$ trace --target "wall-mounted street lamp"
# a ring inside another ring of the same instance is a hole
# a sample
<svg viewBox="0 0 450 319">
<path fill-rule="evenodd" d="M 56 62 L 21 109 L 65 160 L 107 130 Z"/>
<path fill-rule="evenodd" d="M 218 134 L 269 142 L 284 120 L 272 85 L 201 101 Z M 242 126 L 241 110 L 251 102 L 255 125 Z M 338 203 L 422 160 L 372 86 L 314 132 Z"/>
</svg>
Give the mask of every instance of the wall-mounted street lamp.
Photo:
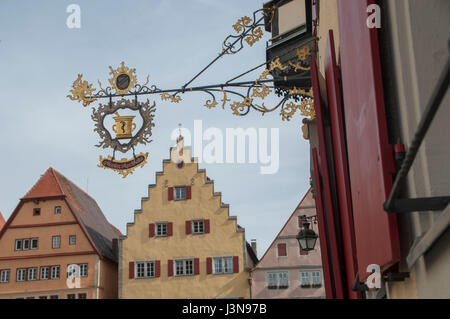
<svg viewBox="0 0 450 319">
<path fill-rule="evenodd" d="M 315 232 L 315 231 L 309 228 L 310 224 L 310 223 L 306 221 L 304 222 L 303 223 L 303 230 L 302 228 L 296 237 L 298 241 L 301 249 L 305 251 L 309 251 L 314 250 L 315 245 L 318 237 L 319 237 Z"/>
</svg>

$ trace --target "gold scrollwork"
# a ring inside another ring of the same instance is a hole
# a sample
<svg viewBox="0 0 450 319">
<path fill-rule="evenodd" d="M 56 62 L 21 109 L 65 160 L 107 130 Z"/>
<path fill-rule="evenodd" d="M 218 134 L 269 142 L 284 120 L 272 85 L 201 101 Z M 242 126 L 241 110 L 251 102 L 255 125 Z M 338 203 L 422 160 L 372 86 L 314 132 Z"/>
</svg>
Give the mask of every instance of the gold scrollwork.
<svg viewBox="0 0 450 319">
<path fill-rule="evenodd" d="M 251 34 L 245 38 L 245 40 L 250 46 L 254 46 L 252 45 L 257 42 L 262 38 L 263 34 L 263 32 L 261 28 L 259 27 L 256 29 L 252 30 Z"/>
<path fill-rule="evenodd" d="M 87 81 L 82 81 L 82 74 L 78 74 L 78 75 L 77 79 L 73 82 L 71 91 L 72 95 L 68 95 L 66 96 L 72 100 L 75 100 L 79 102 L 82 102 L 83 106 L 85 107 L 96 100 L 96 98 L 91 98 L 86 97 L 90 95 L 95 91 L 95 87 L 94 89 L 91 83 L 90 85 Z"/>
<path fill-rule="evenodd" d="M 233 25 L 233 27 L 237 33 L 241 32 L 244 28 L 250 24 L 251 20 L 249 17 L 245 16 L 241 18 Z"/>
<path fill-rule="evenodd" d="M 297 48 L 296 53 L 296 54 L 300 61 L 306 62 L 307 58 L 307 57 L 311 55 L 311 50 L 309 46 L 305 46 L 302 48 Z"/>
<path fill-rule="evenodd" d="M 294 85 L 294 88 L 289 90 L 289 94 L 292 95 L 301 95 L 309 97 L 313 97 L 312 89 L 307 90 L 299 88 L 296 88 Z"/>
<path fill-rule="evenodd" d="M 161 94 L 161 99 L 164 100 L 169 100 L 173 103 L 177 103 L 181 101 L 181 97 L 179 96 L 175 96 L 170 94 L 166 92 L 165 92 Z"/>
<path fill-rule="evenodd" d="M 231 100 L 227 98 L 227 96 L 226 91 L 222 89 L 221 91 L 223 94 L 222 104 L 222 108 L 223 110 L 227 102 L 231 101 Z"/>
<path fill-rule="evenodd" d="M 218 103 L 215 99 L 209 103 L 207 102 L 206 101 L 205 106 L 208 108 L 214 108 Z"/>
<path fill-rule="evenodd" d="M 258 97 L 263 99 L 271 93 L 272 91 L 267 85 L 263 84 L 261 84 L 261 87 L 254 87 L 252 93 L 251 97 Z"/>
<path fill-rule="evenodd" d="M 288 67 L 284 65 L 280 62 L 280 58 L 278 57 L 275 58 L 275 59 L 271 61 L 269 67 L 269 71 L 271 71 L 277 68 L 280 70 L 284 70 L 288 68 Z"/>
<path fill-rule="evenodd" d="M 238 102 L 236 101 L 234 102 L 230 105 L 231 109 L 232 110 L 234 115 L 241 116 L 241 112 L 240 114 L 239 111 L 243 112 L 245 109 L 245 107 L 247 107 L 252 104 L 253 99 L 247 97 L 246 96 L 242 102 Z"/>
<path fill-rule="evenodd" d="M 113 89 L 114 88 L 118 94 L 123 94 L 128 93 L 130 89 L 134 87 L 137 82 L 137 78 L 135 74 L 136 69 L 129 69 L 129 68 L 125 66 L 124 62 L 122 61 L 119 67 L 114 70 L 110 65 L 109 67 L 112 78 L 108 79 L 111 85 Z M 120 89 L 117 85 L 117 78 L 123 74 L 128 75 L 129 79 L 128 85 L 126 88 Z"/>
<path fill-rule="evenodd" d="M 290 121 L 293 115 L 296 113 L 297 109 L 300 110 L 301 115 L 307 117 L 309 117 L 312 121 L 315 117 L 315 113 L 314 104 L 312 99 L 303 99 L 301 103 L 297 105 L 293 102 L 286 104 L 286 106 L 281 109 L 280 114 L 282 118 L 283 122 L 285 120 Z"/>
</svg>

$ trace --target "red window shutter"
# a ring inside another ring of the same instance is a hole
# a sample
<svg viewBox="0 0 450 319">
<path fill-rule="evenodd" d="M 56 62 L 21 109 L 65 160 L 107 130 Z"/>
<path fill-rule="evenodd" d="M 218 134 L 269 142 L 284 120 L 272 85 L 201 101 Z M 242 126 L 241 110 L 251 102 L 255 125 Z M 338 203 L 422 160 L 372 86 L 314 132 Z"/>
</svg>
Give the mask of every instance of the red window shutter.
<svg viewBox="0 0 450 319">
<path fill-rule="evenodd" d="M 186 221 L 186 234 L 191 234 L 191 221 L 189 220 L 190 221 Z"/>
<path fill-rule="evenodd" d="M 149 223 L 149 237 L 154 237 L 155 229 L 155 224 L 151 223 L 150 225 Z"/>
<path fill-rule="evenodd" d="M 300 255 L 308 255 L 308 251 L 304 250 L 300 247 L 299 250 L 300 248 Z"/>
<path fill-rule="evenodd" d="M 169 277 L 173 276 L 173 260 L 168 260 L 168 275 Z"/>
<path fill-rule="evenodd" d="M 208 274 L 212 274 L 212 259 L 211 257 L 207 257 L 206 260 L 207 275 Z"/>
<path fill-rule="evenodd" d="M 186 186 L 186 199 L 191 199 L 191 186 Z"/>
<path fill-rule="evenodd" d="M 129 277 L 130 279 L 134 278 L 134 262 L 132 261 L 130 262 L 129 263 Z"/>
<path fill-rule="evenodd" d="M 169 201 L 173 200 L 174 196 L 174 191 L 173 187 L 168 187 L 168 199 Z"/>
<path fill-rule="evenodd" d="M 278 252 L 278 256 L 280 257 L 283 256 L 287 256 L 287 248 L 285 243 L 281 243 L 277 245 Z"/>
<path fill-rule="evenodd" d="M 194 275 L 196 275 L 200 274 L 199 263 L 199 258 L 194 258 Z"/>
<path fill-rule="evenodd" d="M 234 273 L 238 273 L 239 271 L 239 258 L 238 256 L 234 256 L 233 259 L 233 271 Z"/>
<path fill-rule="evenodd" d="M 204 232 L 206 233 L 210 233 L 210 221 L 211 220 L 207 219 L 205 220 L 204 221 Z"/>
<path fill-rule="evenodd" d="M 172 236 L 173 232 L 173 224 L 174 223 L 170 222 L 168 224 L 167 230 L 167 234 L 168 236 Z"/>
<path fill-rule="evenodd" d="M 156 260 L 155 263 L 155 277 L 160 277 L 160 260 Z"/>
</svg>

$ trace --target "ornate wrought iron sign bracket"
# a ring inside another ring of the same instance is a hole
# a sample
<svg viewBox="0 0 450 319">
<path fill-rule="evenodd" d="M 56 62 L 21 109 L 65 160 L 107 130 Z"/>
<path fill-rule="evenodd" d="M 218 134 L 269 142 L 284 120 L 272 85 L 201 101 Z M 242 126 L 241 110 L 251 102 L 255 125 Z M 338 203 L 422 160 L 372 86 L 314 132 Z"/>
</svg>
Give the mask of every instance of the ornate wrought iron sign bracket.
<svg viewBox="0 0 450 319">
<path fill-rule="evenodd" d="M 208 108 L 214 108 L 220 105 L 224 110 L 228 103 L 233 114 L 240 116 L 246 115 L 252 110 L 259 111 L 262 115 L 279 109 L 282 120 L 289 121 L 298 109 L 301 115 L 313 119 L 315 115 L 312 90 L 309 85 L 304 87 L 293 87 L 282 92 L 274 86 L 275 78 L 287 83 L 294 80 L 298 83 L 304 80 L 306 84 L 309 77 L 309 62 L 312 52 L 311 46 L 307 45 L 296 49 L 296 57 L 283 64 L 278 56 L 268 63 L 263 63 L 223 83 L 200 86 L 190 86 L 192 82 L 220 58 L 227 54 L 235 54 L 243 48 L 245 41 L 251 46 L 262 38 L 263 33 L 262 29 L 264 16 L 273 16 L 274 7 L 257 10 L 253 14 L 253 19 L 246 17 L 240 19 L 232 26 L 237 34 L 228 36 L 223 42 L 221 52 L 204 68 L 182 87 L 173 89 L 161 89 L 153 85 L 149 85 L 149 75 L 144 84 L 139 84 L 134 69 L 129 69 L 123 61 L 117 69 L 110 68 L 109 86 L 103 87 L 102 83 L 98 81 L 99 90 L 95 88 L 78 74 L 77 78 L 73 83 L 68 98 L 82 103 L 85 107 L 98 100 L 107 99 L 108 104 L 100 104 L 97 108 L 93 108 L 92 118 L 95 123 L 95 130 L 99 135 L 101 140 L 97 147 L 102 148 L 109 148 L 113 149 L 113 154 L 107 158 L 100 157 L 99 167 L 115 170 L 125 177 L 132 173 L 136 167 L 146 165 L 148 153 L 135 155 L 135 147 L 139 144 L 145 144 L 150 143 L 151 129 L 154 125 L 153 121 L 156 104 L 149 101 L 139 103 L 138 98 L 144 95 L 158 94 L 162 101 L 169 101 L 173 103 L 178 103 L 182 100 L 181 95 L 188 92 L 201 92 L 207 94 L 208 98 L 203 105 Z M 118 112 L 120 109 L 138 111 L 144 122 L 138 130 L 132 116 L 120 116 Z M 258 79 L 251 81 L 235 81 L 245 75 L 266 65 Z M 274 91 L 282 98 L 276 105 L 268 107 L 262 101 Z M 105 117 L 115 114 L 114 137 L 104 126 Z M 131 149 L 133 153 L 133 158 L 116 160 L 115 155 L 116 151 L 128 153 Z"/>
</svg>

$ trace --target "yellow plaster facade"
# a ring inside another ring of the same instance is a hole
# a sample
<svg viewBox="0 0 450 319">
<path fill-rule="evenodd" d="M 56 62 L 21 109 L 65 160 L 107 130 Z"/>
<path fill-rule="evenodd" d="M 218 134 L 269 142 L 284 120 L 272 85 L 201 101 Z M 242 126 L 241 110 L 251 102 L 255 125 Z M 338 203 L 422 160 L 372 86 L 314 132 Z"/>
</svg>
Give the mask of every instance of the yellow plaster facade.
<svg viewBox="0 0 450 319">
<path fill-rule="evenodd" d="M 249 267 L 253 267 L 253 261 L 249 258 L 243 229 L 237 225 L 237 218 L 229 215 L 229 206 L 221 203 L 221 193 L 214 193 L 213 181 L 208 181 L 205 170 L 199 170 L 197 165 L 191 157 L 191 148 L 183 148 L 181 153 L 178 148 L 171 148 L 171 160 L 163 160 L 163 172 L 156 174 L 156 184 L 149 186 L 148 198 L 142 198 L 142 208 L 134 212 L 134 223 L 127 224 L 127 234 L 120 239 L 119 264 L 119 298 L 218 298 L 225 297 L 250 298 Z M 207 274 L 207 258 L 220 256 L 238 256 L 238 272 L 227 274 Z M 160 261 L 160 277 L 140 279 L 130 278 L 130 262 L 149 260 Z M 180 258 L 198 258 L 199 270 L 197 275 L 181 276 L 169 275 L 169 260 L 175 260 Z M 166 222 L 173 223 L 172 235 L 165 237 L 149 237 L 149 223 Z M 210 233 L 198 234 L 186 234 L 186 220 L 210 220 Z M 169 188 L 177 186 L 191 186 L 191 199 L 181 200 L 169 200 Z M 185 165 L 181 168 L 177 167 L 176 160 L 183 160 Z"/>
</svg>

